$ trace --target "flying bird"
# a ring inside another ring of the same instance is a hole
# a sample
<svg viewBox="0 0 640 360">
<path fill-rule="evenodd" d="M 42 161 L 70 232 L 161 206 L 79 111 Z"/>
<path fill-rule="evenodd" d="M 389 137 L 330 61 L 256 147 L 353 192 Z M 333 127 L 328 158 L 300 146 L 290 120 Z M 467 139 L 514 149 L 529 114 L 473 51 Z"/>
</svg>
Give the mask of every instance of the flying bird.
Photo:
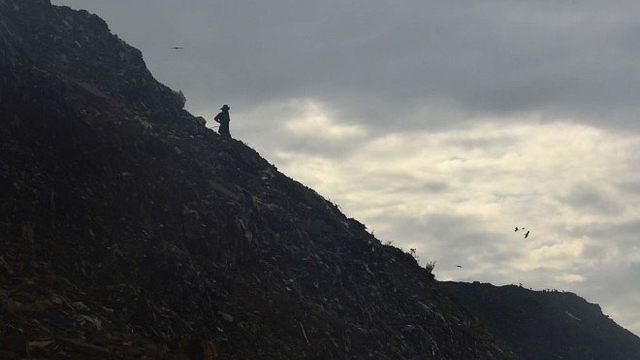
<svg viewBox="0 0 640 360">
<path fill-rule="evenodd" d="M 525 234 L 524 237 L 525 239 L 528 238 L 528 237 L 530 233 L 529 229 Z"/>
<path fill-rule="evenodd" d="M 462 266 L 460 265 L 455 265 L 459 268 L 462 268 Z"/>
<path fill-rule="evenodd" d="M 184 47 L 180 47 L 178 46 L 176 47 L 172 47 L 171 49 L 177 50 L 184 49 Z"/>
</svg>

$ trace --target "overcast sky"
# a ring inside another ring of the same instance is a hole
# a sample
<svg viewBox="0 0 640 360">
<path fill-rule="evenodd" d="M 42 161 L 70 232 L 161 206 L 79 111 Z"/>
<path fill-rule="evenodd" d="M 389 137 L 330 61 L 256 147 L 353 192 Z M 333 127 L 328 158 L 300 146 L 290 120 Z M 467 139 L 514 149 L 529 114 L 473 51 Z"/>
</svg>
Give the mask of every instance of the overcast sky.
<svg viewBox="0 0 640 360">
<path fill-rule="evenodd" d="M 381 240 L 407 250 L 415 248 L 422 264 L 436 260 L 435 274 L 439 280 L 477 281 L 570 291 L 602 306 L 604 312 L 628 329 L 640 335 L 640 164 L 640 2 L 633 0 L 367 0 L 338 1 L 260 0 L 52 0 L 53 4 L 88 10 L 106 20 L 112 32 L 142 52 L 148 67 L 159 81 L 187 95 L 186 109 L 210 121 L 223 103 L 230 104 L 232 136 L 248 144 L 285 174 L 311 187 L 342 208 L 347 216 L 359 219 Z M 514 229 L 517 225 L 531 231 L 528 239 Z"/>
</svg>

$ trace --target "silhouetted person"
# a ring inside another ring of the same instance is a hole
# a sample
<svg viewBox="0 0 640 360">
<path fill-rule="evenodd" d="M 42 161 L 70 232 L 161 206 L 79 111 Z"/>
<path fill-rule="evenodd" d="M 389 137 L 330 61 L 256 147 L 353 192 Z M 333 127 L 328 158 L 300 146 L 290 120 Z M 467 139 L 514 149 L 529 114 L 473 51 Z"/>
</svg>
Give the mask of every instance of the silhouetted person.
<svg viewBox="0 0 640 360">
<path fill-rule="evenodd" d="M 230 117 L 229 113 L 230 107 L 226 104 L 221 107 L 222 111 L 215 116 L 214 120 L 220 124 L 218 131 L 220 135 L 227 138 L 231 137 L 229 129 Z"/>
</svg>

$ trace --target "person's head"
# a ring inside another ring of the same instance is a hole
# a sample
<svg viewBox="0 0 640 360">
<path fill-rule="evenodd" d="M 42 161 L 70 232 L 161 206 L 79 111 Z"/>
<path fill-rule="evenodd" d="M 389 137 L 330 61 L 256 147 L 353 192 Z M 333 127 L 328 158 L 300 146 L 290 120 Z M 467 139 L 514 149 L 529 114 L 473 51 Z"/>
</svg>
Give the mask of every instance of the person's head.
<svg viewBox="0 0 640 360">
<path fill-rule="evenodd" d="M 230 110 L 230 107 L 228 105 L 224 104 L 221 108 L 221 110 L 226 111 Z"/>
</svg>

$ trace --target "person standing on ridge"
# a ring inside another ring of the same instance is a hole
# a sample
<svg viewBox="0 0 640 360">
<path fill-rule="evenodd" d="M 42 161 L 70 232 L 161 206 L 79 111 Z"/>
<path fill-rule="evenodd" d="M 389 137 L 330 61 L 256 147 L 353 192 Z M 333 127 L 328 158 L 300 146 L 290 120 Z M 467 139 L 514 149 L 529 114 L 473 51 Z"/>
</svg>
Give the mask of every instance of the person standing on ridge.
<svg viewBox="0 0 640 360">
<path fill-rule="evenodd" d="M 220 135 L 226 138 L 230 138 L 231 137 L 229 129 L 230 117 L 229 113 L 230 107 L 226 104 L 221 107 L 222 111 L 215 116 L 214 120 L 220 124 L 218 131 Z"/>
</svg>

